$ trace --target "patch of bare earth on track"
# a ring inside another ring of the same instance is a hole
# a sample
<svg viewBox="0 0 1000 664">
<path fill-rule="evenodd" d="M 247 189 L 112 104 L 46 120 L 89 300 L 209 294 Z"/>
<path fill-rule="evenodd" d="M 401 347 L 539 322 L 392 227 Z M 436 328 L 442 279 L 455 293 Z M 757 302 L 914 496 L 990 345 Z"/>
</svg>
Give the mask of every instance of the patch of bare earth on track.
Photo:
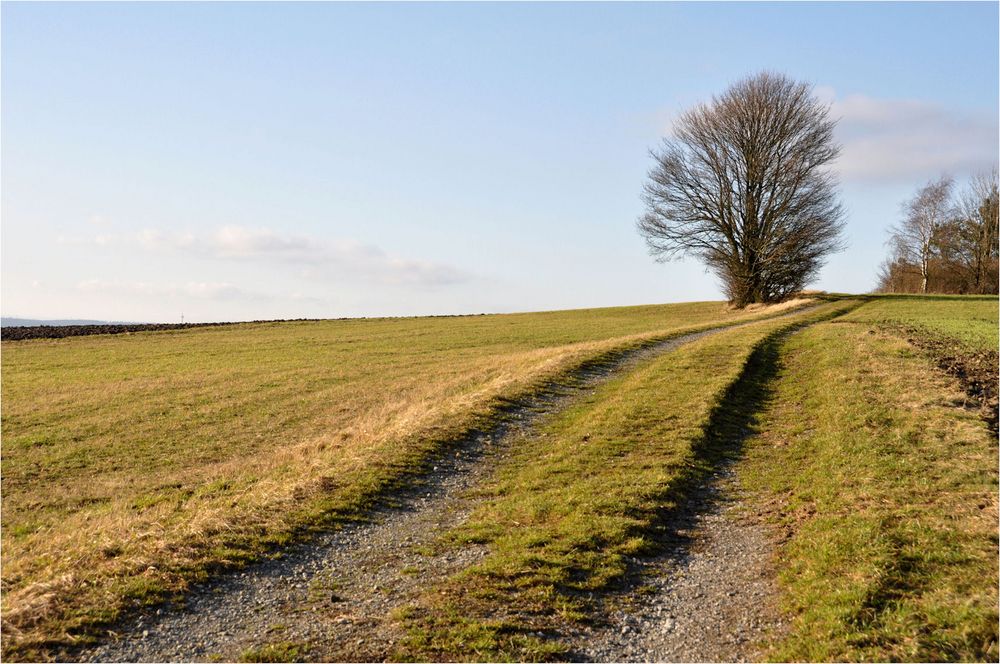
<svg viewBox="0 0 1000 664">
<path fill-rule="evenodd" d="M 568 382 L 551 386 L 503 411 L 492 430 L 472 433 L 435 460 L 432 472 L 373 511 L 370 522 L 350 525 L 284 552 L 282 557 L 254 564 L 241 572 L 224 575 L 189 592 L 178 604 L 152 608 L 113 627 L 105 643 L 76 652 L 75 658 L 86 661 L 206 661 L 250 659 L 376 661 L 391 657 L 403 635 L 392 617 L 393 611 L 412 602 L 421 588 L 476 561 L 486 550 L 475 546 L 435 555 L 431 546 L 442 532 L 463 523 L 476 503 L 470 491 L 488 477 L 520 436 L 528 435 L 538 420 L 559 410 L 586 391 L 652 357 L 718 330 L 711 330 L 678 337 L 620 354 L 608 361 L 579 370 Z"/>
</svg>

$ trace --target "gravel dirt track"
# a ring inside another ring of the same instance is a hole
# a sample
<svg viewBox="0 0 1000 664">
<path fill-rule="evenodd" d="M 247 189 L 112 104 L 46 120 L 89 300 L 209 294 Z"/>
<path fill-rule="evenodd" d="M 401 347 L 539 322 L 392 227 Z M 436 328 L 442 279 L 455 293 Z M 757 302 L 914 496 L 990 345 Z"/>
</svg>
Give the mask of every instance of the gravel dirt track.
<svg viewBox="0 0 1000 664">
<path fill-rule="evenodd" d="M 427 547 L 445 530 L 464 521 L 476 503 L 469 491 L 485 480 L 521 436 L 530 436 L 536 423 L 602 383 L 655 356 L 734 325 L 677 337 L 621 353 L 606 362 L 581 368 L 570 383 L 554 384 L 503 411 L 492 430 L 474 432 L 433 461 L 434 470 L 378 508 L 365 523 L 349 525 L 238 572 L 225 574 L 193 590 L 176 604 L 142 609 L 110 628 L 105 642 L 67 654 L 69 658 L 87 661 L 229 661 L 270 644 L 305 644 L 293 658 L 326 661 L 375 661 L 406 656 L 397 646 L 404 635 L 392 616 L 393 610 L 406 605 L 428 584 L 477 560 L 486 550 L 473 546 L 432 557 Z M 676 549 L 659 559 L 636 562 L 653 574 L 656 600 L 608 609 L 607 624 L 585 633 L 564 635 L 575 659 L 613 660 L 740 659 L 748 654 L 754 641 L 777 622 L 767 606 L 771 586 L 765 571 L 770 548 L 757 527 L 731 519 L 731 492 L 715 481 L 693 493 L 688 509 L 678 519 Z"/>
</svg>

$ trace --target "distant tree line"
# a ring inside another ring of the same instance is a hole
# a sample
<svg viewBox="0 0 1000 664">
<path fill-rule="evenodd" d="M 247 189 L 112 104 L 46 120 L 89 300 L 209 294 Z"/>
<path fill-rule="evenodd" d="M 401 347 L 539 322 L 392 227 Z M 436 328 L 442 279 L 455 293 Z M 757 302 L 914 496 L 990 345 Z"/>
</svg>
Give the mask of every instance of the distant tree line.
<svg viewBox="0 0 1000 664">
<path fill-rule="evenodd" d="M 880 267 L 877 292 L 984 294 L 996 294 L 998 290 L 998 242 L 1000 238 L 998 231 L 998 172 L 994 169 L 993 173 L 977 175 L 956 195 L 954 179 L 946 177 L 929 182 L 903 205 L 901 221 L 890 230 L 889 255 Z"/>
</svg>

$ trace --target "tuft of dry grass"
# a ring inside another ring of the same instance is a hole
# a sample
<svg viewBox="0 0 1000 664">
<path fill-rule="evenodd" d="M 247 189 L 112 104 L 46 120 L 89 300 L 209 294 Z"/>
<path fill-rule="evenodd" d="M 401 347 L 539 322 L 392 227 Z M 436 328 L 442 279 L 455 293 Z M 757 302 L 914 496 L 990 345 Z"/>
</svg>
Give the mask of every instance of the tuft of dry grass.
<svg viewBox="0 0 1000 664">
<path fill-rule="evenodd" d="M 786 300 L 773 304 L 767 304 L 757 303 L 751 304 L 744 308 L 744 311 L 752 312 L 765 310 L 773 312 L 788 311 L 803 306 L 808 303 L 813 302 L 815 298 L 801 296 Z"/>
<path fill-rule="evenodd" d="M 7 657 L 45 658 L 82 639 L 135 603 L 156 602 L 221 567 L 241 564 L 314 529 L 360 516 L 375 497 L 393 488 L 443 444 L 469 428 L 485 423 L 498 406 L 604 353 L 692 330 L 771 315 L 788 307 L 733 312 L 720 302 L 493 316 L 300 322 L 3 343 L 2 448 L 3 648 Z"/>
</svg>

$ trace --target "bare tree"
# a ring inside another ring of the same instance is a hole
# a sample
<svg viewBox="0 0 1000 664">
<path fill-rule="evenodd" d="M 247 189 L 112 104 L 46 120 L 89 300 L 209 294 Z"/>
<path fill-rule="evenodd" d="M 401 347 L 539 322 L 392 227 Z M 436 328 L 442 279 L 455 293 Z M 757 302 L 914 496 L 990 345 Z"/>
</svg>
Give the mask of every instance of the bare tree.
<svg viewBox="0 0 1000 664">
<path fill-rule="evenodd" d="M 998 189 L 998 174 L 995 167 L 991 174 L 982 173 L 972 178 L 956 200 L 952 197 L 953 186 L 947 178 L 928 183 L 909 201 L 903 205 L 904 221 L 890 231 L 891 253 L 880 269 L 877 290 L 897 292 L 997 293 L 1000 276 L 1000 261 L 998 255 L 1000 193 Z"/>
<path fill-rule="evenodd" d="M 957 233 L 958 255 L 967 273 L 972 292 L 979 293 L 993 292 L 997 287 L 998 240 L 1000 236 L 998 217 L 1000 212 L 1000 193 L 998 189 L 998 173 L 995 168 L 991 174 L 982 173 L 974 177 L 960 197 L 957 207 Z"/>
<path fill-rule="evenodd" d="M 901 292 L 905 291 L 906 269 L 907 266 L 896 257 L 887 257 L 880 265 L 878 269 L 878 282 L 874 292 L 886 293 Z"/>
<path fill-rule="evenodd" d="M 658 261 L 689 254 L 699 258 L 719 277 L 728 297 L 737 306 L 777 300 L 803 288 L 817 273 L 828 253 L 842 249 L 843 210 L 836 199 L 836 182 L 828 167 L 840 152 L 833 136 L 835 122 L 829 118 L 829 108 L 814 97 L 810 86 L 773 73 L 761 73 L 738 82 L 717 98 L 683 113 L 674 126 L 673 136 L 664 139 L 659 151 L 650 151 L 655 162 L 644 188 L 645 212 L 637 226 Z"/>
<path fill-rule="evenodd" d="M 937 180 L 928 182 L 912 199 L 903 204 L 904 217 L 901 223 L 891 228 L 889 242 L 893 247 L 899 260 L 918 266 L 921 279 L 920 293 L 927 293 L 931 269 L 931 262 L 936 252 L 938 235 L 950 218 L 952 206 L 951 199 L 953 180 L 949 177 L 943 177 Z"/>
</svg>

